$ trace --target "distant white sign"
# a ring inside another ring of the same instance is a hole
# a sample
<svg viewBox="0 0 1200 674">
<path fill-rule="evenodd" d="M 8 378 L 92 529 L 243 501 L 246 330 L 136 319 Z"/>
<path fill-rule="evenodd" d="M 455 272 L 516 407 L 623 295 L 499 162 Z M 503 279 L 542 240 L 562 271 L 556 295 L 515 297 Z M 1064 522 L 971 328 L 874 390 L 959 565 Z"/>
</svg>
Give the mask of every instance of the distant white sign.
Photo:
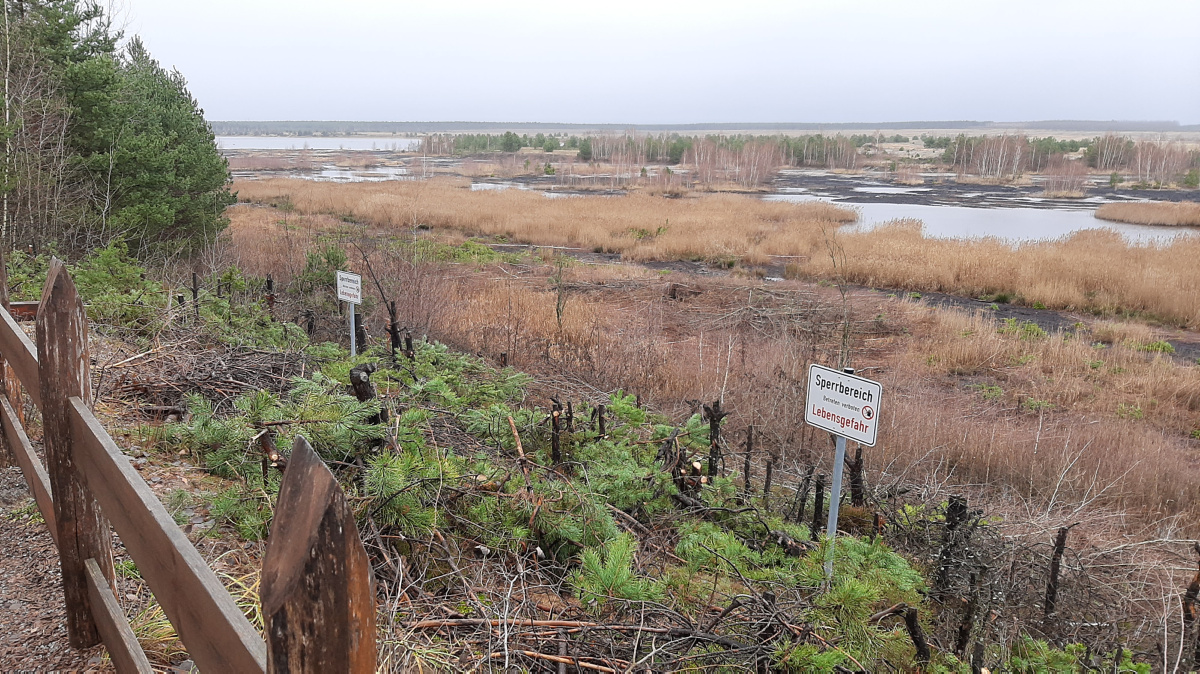
<svg viewBox="0 0 1200 674">
<path fill-rule="evenodd" d="M 360 304 L 362 300 L 362 287 L 360 275 L 352 272 L 337 271 L 337 293 L 338 299 L 344 301 L 355 304 Z"/>
<path fill-rule="evenodd" d="M 857 442 L 866 446 L 874 446 L 876 442 L 882 387 L 881 383 L 814 364 L 810 365 L 805 414 L 806 423 Z"/>
</svg>

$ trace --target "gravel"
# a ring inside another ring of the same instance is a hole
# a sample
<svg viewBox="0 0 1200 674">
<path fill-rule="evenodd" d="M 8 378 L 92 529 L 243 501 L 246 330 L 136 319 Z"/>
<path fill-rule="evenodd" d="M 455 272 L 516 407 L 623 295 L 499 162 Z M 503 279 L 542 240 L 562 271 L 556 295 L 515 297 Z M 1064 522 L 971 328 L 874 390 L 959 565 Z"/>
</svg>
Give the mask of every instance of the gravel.
<svg viewBox="0 0 1200 674">
<path fill-rule="evenodd" d="M 0 671 L 47 671 L 112 672 L 111 664 L 103 660 L 103 647 L 76 650 L 69 647 L 65 625 L 65 613 L 57 551 L 43 521 L 34 506 L 19 467 L 0 468 L 0 537 L 5 551 L 0 557 Z"/>
</svg>

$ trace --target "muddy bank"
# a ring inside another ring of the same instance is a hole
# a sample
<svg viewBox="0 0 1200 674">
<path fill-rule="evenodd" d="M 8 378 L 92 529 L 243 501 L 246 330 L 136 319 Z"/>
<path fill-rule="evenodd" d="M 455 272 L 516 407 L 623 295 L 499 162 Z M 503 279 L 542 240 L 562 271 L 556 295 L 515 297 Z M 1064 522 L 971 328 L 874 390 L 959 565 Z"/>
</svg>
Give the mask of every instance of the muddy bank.
<svg viewBox="0 0 1200 674">
<path fill-rule="evenodd" d="M 1034 323 L 1047 332 L 1074 332 L 1083 327 L 1089 326 L 1097 317 L 1052 309 L 1041 309 L 1008 303 L 1001 303 L 937 292 L 917 293 L 901 289 L 883 289 L 852 285 L 854 291 L 909 299 L 933 307 L 970 312 L 979 312 L 994 318 L 998 321 L 1011 320 Z M 704 262 L 687 260 L 632 262 L 622 261 L 620 254 L 595 252 L 583 249 L 558 247 L 555 251 L 584 263 L 595 264 L 624 264 L 635 265 L 664 274 L 663 281 L 664 293 L 671 284 L 687 284 L 687 276 L 711 278 L 732 276 L 736 273 L 745 273 L 745 268 L 736 270 L 712 265 Z M 1175 350 L 1173 357 L 1180 362 L 1200 365 L 1200 332 L 1178 329 L 1156 328 L 1156 335 L 1173 346 Z M 782 264 L 754 269 L 756 274 L 763 274 L 763 283 L 769 285 L 780 282 L 805 286 L 818 286 L 816 282 L 784 281 Z M 496 250 L 510 253 L 520 249 L 532 251 L 541 247 L 525 244 L 490 244 Z"/>
<path fill-rule="evenodd" d="M 922 185 L 897 185 L 889 175 L 881 173 L 837 174 L 821 171 L 786 169 L 779 173 L 773 182 L 774 190 L 782 193 L 799 194 L 851 204 L 880 203 L 943 206 L 960 206 L 984 208 L 1032 208 L 1082 210 L 1093 210 L 1101 203 L 1132 200 L 1193 201 L 1200 199 L 1200 190 L 1142 190 L 1110 187 L 1107 183 L 1088 185 L 1083 198 L 1045 198 L 1040 176 L 1035 176 L 1032 185 L 981 185 L 956 182 L 954 174 L 927 174 Z"/>
</svg>

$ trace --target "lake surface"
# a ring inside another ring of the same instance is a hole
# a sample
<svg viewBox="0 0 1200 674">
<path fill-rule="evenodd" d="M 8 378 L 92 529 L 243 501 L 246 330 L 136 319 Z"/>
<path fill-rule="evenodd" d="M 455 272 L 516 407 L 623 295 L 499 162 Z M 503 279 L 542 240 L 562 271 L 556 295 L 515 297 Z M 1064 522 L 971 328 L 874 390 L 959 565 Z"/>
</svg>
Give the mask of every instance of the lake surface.
<svg viewBox="0 0 1200 674">
<path fill-rule="evenodd" d="M 421 139 L 389 137 L 311 137 L 241 136 L 216 136 L 217 148 L 231 150 L 352 150 L 405 151 L 414 149 L 419 146 Z"/>
<path fill-rule="evenodd" d="M 1118 232 L 1132 243 L 1166 243 L 1179 236 L 1200 236 L 1200 229 L 1194 228 L 1141 226 L 1109 222 L 1095 218 L 1093 209 L 1025 208 L 975 208 L 960 206 L 876 202 L 868 203 L 845 203 L 838 200 L 820 199 L 859 211 L 859 222 L 844 227 L 843 232 L 867 231 L 895 219 L 916 219 L 922 221 L 924 235 L 935 238 L 973 238 L 994 237 L 1014 242 L 1048 241 L 1063 238 L 1077 231 L 1089 229 L 1106 229 Z M 799 202 L 812 201 L 813 197 L 800 194 L 787 193 L 768 195 L 766 200 Z"/>
</svg>

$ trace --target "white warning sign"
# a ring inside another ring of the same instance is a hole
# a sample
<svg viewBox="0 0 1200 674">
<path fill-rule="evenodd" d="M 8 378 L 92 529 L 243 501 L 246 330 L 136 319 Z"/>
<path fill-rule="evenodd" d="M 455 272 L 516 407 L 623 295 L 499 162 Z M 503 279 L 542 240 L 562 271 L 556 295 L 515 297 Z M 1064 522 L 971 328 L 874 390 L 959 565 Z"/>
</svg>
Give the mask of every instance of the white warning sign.
<svg viewBox="0 0 1200 674">
<path fill-rule="evenodd" d="M 882 387 L 880 383 L 812 363 L 810 367 L 806 402 L 805 417 L 806 423 L 857 442 L 865 446 L 874 446 L 876 442 Z"/>
<path fill-rule="evenodd" d="M 342 271 L 337 271 L 336 277 L 337 289 L 337 295 L 339 300 L 355 304 L 360 304 L 362 300 L 361 293 L 361 275 L 352 272 Z"/>
</svg>

